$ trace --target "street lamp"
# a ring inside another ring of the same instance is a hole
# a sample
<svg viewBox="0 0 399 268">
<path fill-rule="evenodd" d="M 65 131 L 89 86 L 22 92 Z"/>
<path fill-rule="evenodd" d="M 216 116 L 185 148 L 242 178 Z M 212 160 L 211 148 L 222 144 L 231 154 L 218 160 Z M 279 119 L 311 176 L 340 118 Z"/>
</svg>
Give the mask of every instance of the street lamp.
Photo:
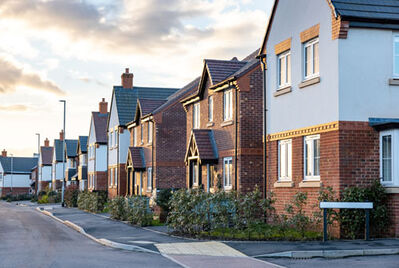
<svg viewBox="0 0 399 268">
<path fill-rule="evenodd" d="M 65 206 L 64 201 L 64 197 L 65 179 L 65 146 L 66 134 L 65 130 L 66 112 L 66 100 L 59 100 L 60 103 L 61 101 L 64 105 L 64 109 L 63 126 L 63 162 L 63 172 L 62 189 L 62 197 L 61 195 L 62 203 L 62 207 L 64 207 Z"/>
</svg>

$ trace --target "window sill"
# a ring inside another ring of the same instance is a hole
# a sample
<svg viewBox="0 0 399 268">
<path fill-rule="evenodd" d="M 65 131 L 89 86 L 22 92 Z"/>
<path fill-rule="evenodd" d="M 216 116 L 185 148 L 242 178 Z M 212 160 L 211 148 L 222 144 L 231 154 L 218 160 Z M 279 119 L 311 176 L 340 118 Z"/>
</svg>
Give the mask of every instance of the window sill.
<svg viewBox="0 0 399 268">
<path fill-rule="evenodd" d="M 214 122 L 208 122 L 206 125 L 207 127 L 211 127 L 214 126 Z"/>
<path fill-rule="evenodd" d="M 399 194 L 399 186 L 384 186 L 387 193 L 390 194 Z"/>
<path fill-rule="evenodd" d="M 221 127 L 229 126 L 234 124 L 234 121 L 232 120 L 228 120 L 230 121 L 223 121 L 225 122 L 221 123 Z"/>
<path fill-rule="evenodd" d="M 318 188 L 323 186 L 321 185 L 323 185 L 321 181 L 303 181 L 299 183 L 299 187 L 302 188 Z"/>
<path fill-rule="evenodd" d="M 320 76 L 319 76 L 305 80 L 298 85 L 299 88 L 303 88 L 309 86 L 319 83 L 320 83 Z"/>
<path fill-rule="evenodd" d="M 390 86 L 399 86 L 399 78 L 390 78 L 388 82 Z"/>
<path fill-rule="evenodd" d="M 276 97 L 292 92 L 292 87 L 290 86 L 286 86 L 288 87 L 285 87 L 277 89 L 277 90 L 278 91 L 274 92 L 273 96 Z"/>
<path fill-rule="evenodd" d="M 294 183 L 291 181 L 278 181 L 274 183 L 274 188 L 290 188 L 294 187 Z"/>
</svg>

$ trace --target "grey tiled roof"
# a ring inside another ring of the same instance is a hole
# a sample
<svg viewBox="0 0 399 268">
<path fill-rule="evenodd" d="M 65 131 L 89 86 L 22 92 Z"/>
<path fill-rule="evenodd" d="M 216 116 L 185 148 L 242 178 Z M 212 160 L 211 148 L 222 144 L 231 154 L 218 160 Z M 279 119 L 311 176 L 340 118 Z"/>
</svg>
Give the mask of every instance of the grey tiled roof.
<svg viewBox="0 0 399 268">
<path fill-rule="evenodd" d="M 209 75 L 211 79 L 211 81 L 213 85 L 218 83 L 224 80 L 232 74 L 236 72 L 244 66 L 245 66 L 247 62 L 239 61 L 235 59 L 229 61 L 223 60 L 216 60 L 206 59 L 205 62 L 206 66 L 209 71 Z"/>
<path fill-rule="evenodd" d="M 120 86 L 114 86 L 114 95 L 116 102 L 119 120 L 119 125 L 125 125 L 133 120 L 135 115 L 137 100 L 138 98 L 157 99 L 165 100 L 169 96 L 179 90 L 175 88 L 165 88 L 143 87 L 139 87 L 135 86 L 131 89 L 125 89 Z"/>
<path fill-rule="evenodd" d="M 66 154 L 68 158 L 72 158 L 77 156 L 77 150 L 78 140 L 73 140 L 67 139 L 65 140 L 66 144 Z"/>
<path fill-rule="evenodd" d="M 41 149 L 40 154 L 41 152 L 42 165 L 52 165 L 53 153 L 53 147 L 48 147 L 42 146 Z"/>
<path fill-rule="evenodd" d="M 349 20 L 367 20 L 382 21 L 386 20 L 399 22 L 399 0 L 331 0 L 337 14 Z"/>
<path fill-rule="evenodd" d="M 56 159 L 53 159 L 53 161 L 55 160 L 57 162 L 62 162 L 63 158 L 63 141 L 59 139 L 55 139 L 54 142 L 54 147 Z"/>
<path fill-rule="evenodd" d="M 80 150 L 82 153 L 86 153 L 87 151 L 87 144 L 88 136 L 79 136 L 78 139 L 78 145 L 79 143 Z M 77 152 L 78 154 L 78 151 Z"/>
<path fill-rule="evenodd" d="M 145 162 L 144 153 L 144 149 L 141 147 L 129 147 L 129 155 L 132 162 L 133 169 L 145 169 L 146 165 Z"/>
<path fill-rule="evenodd" d="M 2 166 L 5 173 L 12 173 L 10 172 L 17 174 L 30 174 L 34 166 L 37 166 L 38 162 L 38 158 L 34 157 L 4 157 L 0 156 L 0 163 Z"/>
<path fill-rule="evenodd" d="M 92 119 L 93 119 L 96 137 L 96 142 L 99 143 L 107 143 L 107 121 L 109 113 L 102 114 L 98 112 L 92 112 Z"/>
<path fill-rule="evenodd" d="M 139 99 L 138 101 L 140 104 L 142 116 L 152 113 L 153 111 L 166 102 L 166 100 L 162 100 L 146 99 Z"/>
</svg>

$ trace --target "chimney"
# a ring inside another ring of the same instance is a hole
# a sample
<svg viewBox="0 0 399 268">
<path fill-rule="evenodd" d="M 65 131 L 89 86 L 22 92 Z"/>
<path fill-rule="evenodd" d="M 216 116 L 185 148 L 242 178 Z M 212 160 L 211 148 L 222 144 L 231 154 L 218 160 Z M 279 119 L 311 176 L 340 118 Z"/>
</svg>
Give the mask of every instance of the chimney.
<svg viewBox="0 0 399 268">
<path fill-rule="evenodd" d="M 121 79 L 122 87 L 125 89 L 131 89 L 133 86 L 133 74 L 131 73 L 129 73 L 129 68 L 126 68 L 124 73 L 121 75 Z"/>
<path fill-rule="evenodd" d="M 109 103 L 105 102 L 105 98 L 102 98 L 102 100 L 99 104 L 99 112 L 102 114 L 106 114 L 107 112 L 107 104 Z"/>
<path fill-rule="evenodd" d="M 49 141 L 47 137 L 44 142 L 44 146 L 47 147 L 49 147 Z"/>
<path fill-rule="evenodd" d="M 64 133 L 62 129 L 61 132 L 59 134 L 59 138 L 62 142 L 64 139 Z"/>
<path fill-rule="evenodd" d="M 5 149 L 3 150 L 1 155 L 3 156 L 1 157 L 7 157 L 7 151 Z"/>
</svg>

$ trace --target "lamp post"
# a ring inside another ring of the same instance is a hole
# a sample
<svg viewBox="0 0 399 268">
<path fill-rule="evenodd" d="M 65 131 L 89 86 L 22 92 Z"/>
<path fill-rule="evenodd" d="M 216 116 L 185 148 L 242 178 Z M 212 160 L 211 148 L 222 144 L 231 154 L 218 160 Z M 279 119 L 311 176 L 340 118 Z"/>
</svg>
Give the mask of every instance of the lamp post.
<svg viewBox="0 0 399 268">
<path fill-rule="evenodd" d="M 65 179 L 65 141 L 66 137 L 65 130 L 66 112 L 66 100 L 59 100 L 64 104 L 64 108 L 63 125 L 63 134 L 64 132 L 63 140 L 63 172 L 62 189 L 62 197 L 61 195 L 62 203 L 62 207 L 64 207 L 64 197 Z"/>
<path fill-rule="evenodd" d="M 36 178 L 36 185 L 37 183 L 36 187 L 37 191 L 35 192 L 39 192 L 41 190 L 40 187 L 40 183 L 39 183 L 41 175 L 41 168 L 39 166 L 40 150 L 40 133 L 38 133 L 34 134 L 38 136 L 38 161 L 37 170 L 38 178 Z"/>
<path fill-rule="evenodd" d="M 13 193 L 13 154 L 9 154 L 11 155 L 11 196 Z"/>
</svg>

